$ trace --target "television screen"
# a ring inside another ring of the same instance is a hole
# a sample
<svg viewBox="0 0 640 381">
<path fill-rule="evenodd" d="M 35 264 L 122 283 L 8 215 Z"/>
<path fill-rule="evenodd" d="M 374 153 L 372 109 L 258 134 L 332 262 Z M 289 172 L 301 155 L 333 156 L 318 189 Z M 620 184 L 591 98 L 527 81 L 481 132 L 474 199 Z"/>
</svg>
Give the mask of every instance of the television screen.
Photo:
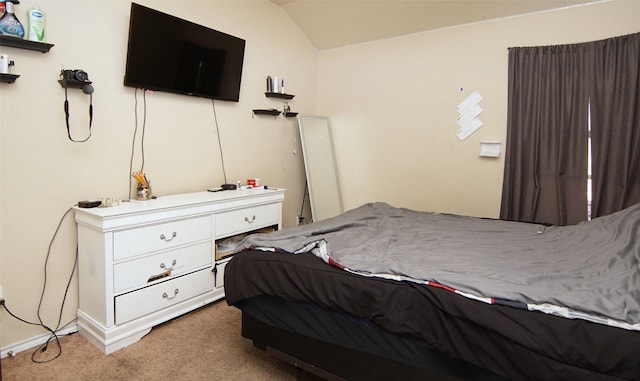
<svg viewBox="0 0 640 381">
<path fill-rule="evenodd" d="M 132 2 L 131 8 L 128 47 L 124 82 L 125 86 L 190 95 L 228 101 L 239 101 L 239 96 L 245 45 L 245 40 L 212 29 Z"/>
</svg>

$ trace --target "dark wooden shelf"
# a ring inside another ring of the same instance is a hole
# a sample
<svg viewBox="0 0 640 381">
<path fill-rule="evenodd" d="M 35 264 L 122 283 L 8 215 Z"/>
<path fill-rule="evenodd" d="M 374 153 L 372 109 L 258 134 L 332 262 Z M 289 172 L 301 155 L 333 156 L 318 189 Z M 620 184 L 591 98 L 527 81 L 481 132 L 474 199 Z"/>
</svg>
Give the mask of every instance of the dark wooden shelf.
<svg viewBox="0 0 640 381">
<path fill-rule="evenodd" d="M 256 115 L 269 115 L 276 116 L 280 114 L 281 113 L 279 110 L 269 109 L 254 109 L 253 112 Z"/>
<path fill-rule="evenodd" d="M 84 86 L 93 84 L 92 83 L 92 81 L 76 81 L 78 80 L 64 82 L 66 81 L 63 80 L 58 80 L 59 84 L 64 88 L 66 84 L 67 89 L 68 88 L 73 88 L 80 89 L 84 88 Z"/>
<path fill-rule="evenodd" d="M 294 95 L 281 93 L 270 92 L 266 92 L 265 95 L 267 97 L 277 98 L 284 99 L 290 99 L 294 98 Z"/>
<path fill-rule="evenodd" d="M 36 51 L 44 53 L 48 52 L 54 45 L 52 44 L 46 43 L 27 40 L 17 37 L 6 35 L 0 35 L 0 46 L 13 47 Z"/>
<path fill-rule="evenodd" d="M 21 75 L 7 74 L 0 73 L 0 82 L 11 83 L 15 82 L 15 80 Z"/>
</svg>

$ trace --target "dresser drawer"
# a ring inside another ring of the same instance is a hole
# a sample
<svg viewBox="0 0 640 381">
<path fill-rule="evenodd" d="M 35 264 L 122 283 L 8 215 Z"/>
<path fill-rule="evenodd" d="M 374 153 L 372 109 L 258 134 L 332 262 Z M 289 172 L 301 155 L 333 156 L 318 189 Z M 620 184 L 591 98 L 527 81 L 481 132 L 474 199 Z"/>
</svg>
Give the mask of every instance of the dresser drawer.
<svg viewBox="0 0 640 381">
<path fill-rule="evenodd" d="M 137 318 L 171 306 L 214 289 L 214 274 L 208 269 L 204 269 L 197 272 L 189 274 L 151 286 L 126 294 L 115 297 L 115 324 L 122 324 Z"/>
<path fill-rule="evenodd" d="M 155 254 L 154 255 L 119 263 L 114 265 L 114 292 L 119 292 L 137 287 L 141 287 L 154 281 L 165 278 L 178 276 L 212 264 L 213 250 L 211 241 L 205 242 Z"/>
<path fill-rule="evenodd" d="M 278 224 L 280 217 L 280 204 L 268 204 L 265 205 L 221 213 L 216 215 L 215 220 L 215 231 L 216 237 L 220 238 L 239 233 L 247 232 L 262 227 Z"/>
<path fill-rule="evenodd" d="M 155 225 L 123 231 L 114 232 L 113 243 L 114 249 L 113 256 L 116 261 L 133 256 L 160 250 L 167 249 L 203 240 L 211 239 L 211 216 L 200 217 L 163 223 Z"/>
</svg>

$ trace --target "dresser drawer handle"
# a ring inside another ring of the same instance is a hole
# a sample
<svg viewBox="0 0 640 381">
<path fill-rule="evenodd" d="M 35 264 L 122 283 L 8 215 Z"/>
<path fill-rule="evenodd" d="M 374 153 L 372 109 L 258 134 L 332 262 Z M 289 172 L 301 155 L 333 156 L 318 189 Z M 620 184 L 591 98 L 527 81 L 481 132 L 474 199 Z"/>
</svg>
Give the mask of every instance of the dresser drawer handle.
<svg viewBox="0 0 640 381">
<path fill-rule="evenodd" d="M 178 293 L 179 293 L 179 289 L 176 288 L 172 296 L 169 296 L 165 291 L 162 296 L 165 299 L 170 299 L 168 300 L 175 298 Z"/>
<path fill-rule="evenodd" d="M 167 268 L 165 264 L 163 263 L 160 264 L 160 268 L 163 269 L 167 270 L 165 271 L 169 271 L 173 270 L 174 266 L 177 264 L 177 260 L 174 259 L 171 264 L 171 267 Z"/>
<path fill-rule="evenodd" d="M 252 223 L 256 220 L 256 216 L 254 215 L 253 215 L 251 220 L 247 217 L 245 215 L 244 221 L 248 223 Z"/>
<path fill-rule="evenodd" d="M 160 235 L 160 239 L 168 242 L 174 239 L 177 235 L 178 234 L 174 231 L 171 236 L 171 238 L 168 238 L 163 234 Z"/>
</svg>

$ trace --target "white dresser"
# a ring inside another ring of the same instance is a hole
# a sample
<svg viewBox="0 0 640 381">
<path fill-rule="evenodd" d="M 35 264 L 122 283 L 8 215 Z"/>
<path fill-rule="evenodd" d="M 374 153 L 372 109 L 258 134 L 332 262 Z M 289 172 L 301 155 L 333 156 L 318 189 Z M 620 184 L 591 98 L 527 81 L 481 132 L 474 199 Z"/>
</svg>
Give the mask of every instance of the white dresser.
<svg viewBox="0 0 640 381">
<path fill-rule="evenodd" d="M 216 192 L 202 192 L 158 197 L 152 200 L 124 202 L 117 206 L 105 208 L 75 208 L 75 218 L 78 226 L 79 272 L 79 298 L 78 325 L 80 333 L 106 354 L 113 352 L 137 341 L 158 324 L 224 297 L 223 279 L 225 266 L 230 257 L 215 260 L 215 242 L 220 239 L 270 226 L 281 228 L 284 189 L 252 189 Z"/>
</svg>

